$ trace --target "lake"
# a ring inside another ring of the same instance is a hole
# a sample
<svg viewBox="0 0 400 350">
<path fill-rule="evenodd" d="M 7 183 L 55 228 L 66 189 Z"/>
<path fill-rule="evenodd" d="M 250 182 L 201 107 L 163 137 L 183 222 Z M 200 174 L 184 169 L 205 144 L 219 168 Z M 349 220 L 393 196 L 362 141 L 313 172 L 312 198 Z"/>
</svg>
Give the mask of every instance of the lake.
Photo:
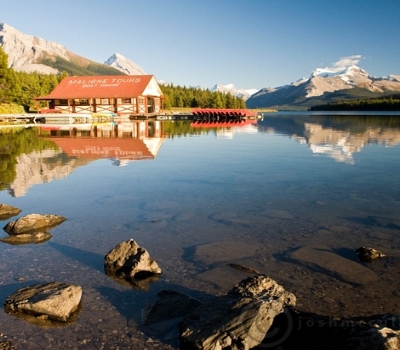
<svg viewBox="0 0 400 350">
<path fill-rule="evenodd" d="M 75 320 L 64 326 L 43 326 L 0 312 L 0 331 L 22 349 L 177 349 L 175 330 L 143 325 L 143 314 L 161 290 L 172 289 L 203 300 L 226 292 L 249 275 L 226 265 L 232 262 L 250 267 L 268 275 L 297 297 L 297 308 L 302 311 L 337 317 L 365 316 L 387 313 L 400 314 L 400 116 L 392 113 L 342 113 L 279 112 L 264 114 L 261 120 L 227 126 L 193 125 L 187 120 L 165 121 L 127 121 L 82 125 L 44 125 L 1 128 L 0 202 L 20 208 L 21 212 L 18 216 L 2 222 L 3 228 L 7 222 L 31 213 L 64 215 L 68 220 L 50 230 L 52 238 L 44 243 L 16 245 L 0 242 L 0 297 L 3 301 L 18 289 L 32 284 L 58 281 L 81 285 L 83 289 L 82 306 Z M 163 271 L 160 279 L 148 286 L 148 290 L 137 290 L 118 283 L 104 274 L 104 256 L 119 243 L 132 238 L 147 250 Z M 360 262 L 354 250 L 361 246 L 373 247 L 388 255 L 373 263 Z"/>
</svg>

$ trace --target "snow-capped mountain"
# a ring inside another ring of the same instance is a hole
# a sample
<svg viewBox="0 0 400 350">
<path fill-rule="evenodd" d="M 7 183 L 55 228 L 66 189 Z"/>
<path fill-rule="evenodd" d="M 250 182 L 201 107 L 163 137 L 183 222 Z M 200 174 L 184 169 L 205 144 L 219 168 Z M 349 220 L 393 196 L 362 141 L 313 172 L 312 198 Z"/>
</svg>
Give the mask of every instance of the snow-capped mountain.
<svg viewBox="0 0 400 350">
<path fill-rule="evenodd" d="M 122 55 L 118 53 L 114 53 L 113 55 L 109 57 L 107 61 L 104 62 L 105 64 L 115 68 L 124 73 L 130 75 L 141 75 L 146 74 L 142 67 L 141 67 L 132 61 L 128 59 Z"/>
<path fill-rule="evenodd" d="M 379 78 L 371 76 L 367 71 L 355 65 L 332 69 L 328 68 L 317 68 L 308 78 L 302 78 L 293 83 L 275 88 L 265 88 L 252 95 L 246 102 L 247 106 L 251 108 L 255 108 L 289 106 L 301 108 L 307 108 L 313 105 L 327 103 L 340 94 L 342 99 L 349 99 L 375 97 L 382 96 L 382 94 L 387 94 L 400 92 L 400 76 L 396 75 L 391 75 Z"/>
<path fill-rule="evenodd" d="M 233 96 L 237 97 L 242 98 L 246 100 L 252 95 L 254 94 L 259 90 L 255 89 L 238 89 L 232 84 L 225 85 L 217 84 L 212 88 L 211 87 L 210 91 L 217 91 L 225 93 L 229 93 Z"/>
</svg>

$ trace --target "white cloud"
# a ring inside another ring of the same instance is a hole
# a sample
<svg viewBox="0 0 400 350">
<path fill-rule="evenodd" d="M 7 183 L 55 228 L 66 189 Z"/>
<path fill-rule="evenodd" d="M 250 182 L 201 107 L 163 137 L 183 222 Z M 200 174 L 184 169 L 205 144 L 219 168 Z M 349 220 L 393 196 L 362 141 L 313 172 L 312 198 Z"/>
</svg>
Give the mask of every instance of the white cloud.
<svg viewBox="0 0 400 350">
<path fill-rule="evenodd" d="M 343 68 L 348 67 L 353 65 L 357 65 L 362 58 L 362 56 L 360 55 L 353 55 L 351 56 L 343 57 L 338 61 L 333 64 L 333 67 L 338 67 Z"/>
<path fill-rule="evenodd" d="M 357 65 L 361 59 L 363 59 L 364 58 L 360 55 L 350 55 L 352 56 L 341 57 L 337 62 L 333 63 L 331 67 L 326 67 L 325 70 L 329 71 L 334 73 L 337 72 L 344 70 L 344 69 L 353 65 Z"/>
</svg>

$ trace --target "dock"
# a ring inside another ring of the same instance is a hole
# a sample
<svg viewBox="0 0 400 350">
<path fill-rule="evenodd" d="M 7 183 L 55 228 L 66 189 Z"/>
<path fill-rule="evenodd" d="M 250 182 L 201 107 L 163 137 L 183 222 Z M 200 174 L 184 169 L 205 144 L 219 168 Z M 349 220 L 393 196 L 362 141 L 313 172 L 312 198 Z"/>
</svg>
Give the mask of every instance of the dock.
<svg viewBox="0 0 400 350">
<path fill-rule="evenodd" d="M 0 123 L 5 124 L 42 124 L 49 123 L 66 124 L 83 123 L 102 122 L 111 121 L 116 118 L 116 114 L 112 113 L 93 113 L 91 114 L 85 113 L 27 113 L 25 114 L 8 114 L 0 115 Z"/>
<path fill-rule="evenodd" d="M 124 119 L 137 120 L 142 120 L 155 119 L 160 121 L 177 120 L 188 120 L 200 123 L 239 123 L 248 120 L 257 120 L 259 116 L 257 112 L 244 109 L 228 109 L 200 108 L 187 112 L 171 112 L 146 114 L 124 115 L 119 115 L 110 112 L 94 113 L 48 113 L 50 112 L 40 113 L 10 114 L 0 115 L 0 124 L 7 124 L 75 124 L 102 122 L 107 122 Z"/>
</svg>

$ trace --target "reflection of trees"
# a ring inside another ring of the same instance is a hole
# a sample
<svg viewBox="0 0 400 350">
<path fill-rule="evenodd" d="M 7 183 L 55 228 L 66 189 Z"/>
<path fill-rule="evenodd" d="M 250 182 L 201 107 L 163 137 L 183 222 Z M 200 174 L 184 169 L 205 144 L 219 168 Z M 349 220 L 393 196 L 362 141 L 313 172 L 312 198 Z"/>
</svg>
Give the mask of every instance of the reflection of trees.
<svg viewBox="0 0 400 350">
<path fill-rule="evenodd" d="M 188 120 L 179 120 L 177 121 L 163 121 L 163 129 L 167 137 L 170 138 L 194 135 L 199 135 L 216 134 L 223 130 L 233 130 L 234 128 L 242 126 L 241 124 L 232 124 L 232 126 L 222 126 L 216 125 L 212 127 L 208 126 L 203 128 L 204 127 L 194 127 L 191 125 L 192 121 Z"/>
<path fill-rule="evenodd" d="M 167 137 L 172 138 L 177 136 L 179 137 L 183 136 L 198 135 L 204 134 L 204 130 L 197 129 L 191 126 L 191 122 L 186 120 L 180 120 L 176 121 L 163 121 L 164 131 L 167 136 Z"/>
<path fill-rule="evenodd" d="M 57 150 L 58 146 L 53 142 L 49 140 L 38 138 L 37 131 L 35 128 L 28 128 L 22 127 L 20 128 L 8 128 L 0 129 L 0 190 L 4 190 L 16 177 L 16 167 L 18 162 L 17 159 L 21 154 L 28 154 L 34 151 L 40 152 L 49 149 Z"/>
</svg>

